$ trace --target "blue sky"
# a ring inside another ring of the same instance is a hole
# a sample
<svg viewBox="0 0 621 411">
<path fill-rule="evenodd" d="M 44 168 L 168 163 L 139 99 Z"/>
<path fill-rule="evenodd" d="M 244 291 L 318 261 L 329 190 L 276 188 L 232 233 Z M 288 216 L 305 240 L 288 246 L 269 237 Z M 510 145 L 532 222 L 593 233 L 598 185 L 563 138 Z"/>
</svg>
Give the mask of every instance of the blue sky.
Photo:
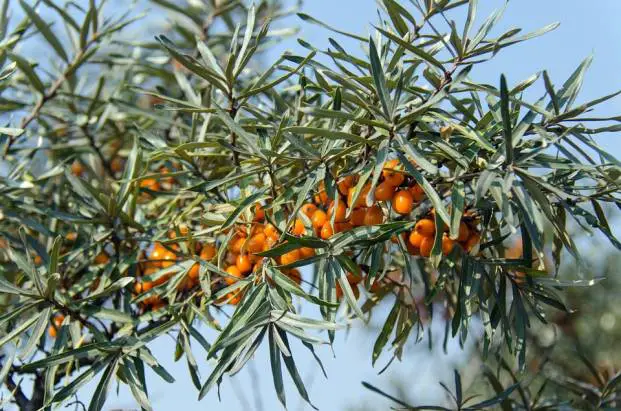
<svg viewBox="0 0 621 411">
<path fill-rule="evenodd" d="M 549 71 L 554 84 L 560 85 L 586 56 L 594 54 L 595 60 L 586 78 L 581 101 L 589 100 L 621 88 L 621 48 L 619 41 L 621 33 L 618 17 L 621 13 L 621 2 L 617 0 L 586 1 L 582 0 L 513 0 L 509 4 L 506 14 L 497 31 L 518 25 L 529 32 L 557 20 L 562 24 L 557 30 L 545 36 L 503 51 L 492 61 L 475 68 L 472 75 L 476 80 L 497 84 L 501 73 L 505 73 L 510 83 L 516 83 L 545 68 Z M 349 404 L 363 404 L 386 410 L 387 404 L 361 387 L 360 380 L 366 380 L 386 388 L 391 378 L 406 379 L 411 386 L 411 400 L 416 401 L 435 401 L 441 393 L 437 380 L 441 378 L 449 382 L 452 364 L 460 361 L 459 355 L 428 354 L 426 344 L 408 345 L 409 352 L 403 363 L 394 363 L 388 373 L 377 377 L 377 373 L 387 358 L 380 359 L 378 368 L 373 369 L 369 362 L 375 335 L 360 329 L 360 323 L 354 323 L 351 332 L 341 332 L 334 347 L 335 357 L 327 347 L 317 350 L 328 372 L 328 380 L 323 377 L 307 351 L 295 343 L 292 350 L 313 401 L 321 410 L 342 410 Z M 172 360 L 174 346 L 171 337 L 161 337 L 153 346 L 153 352 L 177 379 L 176 384 L 166 384 L 153 375 L 149 379 L 155 410 L 189 410 L 202 409 L 230 411 L 256 409 L 253 390 L 260 392 L 264 411 L 281 409 L 273 392 L 272 380 L 266 350 L 259 350 L 253 363 L 254 373 L 245 370 L 232 379 L 225 378 L 222 385 L 222 402 L 217 402 L 216 391 L 211 392 L 201 404 L 197 402 L 197 392 L 191 383 L 184 358 L 176 364 Z M 306 0 L 303 11 L 344 30 L 366 35 L 376 17 L 376 6 L 374 0 Z M 333 34 L 314 26 L 300 22 L 300 37 L 321 48 L 328 46 L 327 38 Z M 106 409 L 134 409 L 135 405 L 128 391 L 122 386 L 119 395 L 110 394 Z M 618 135 L 601 135 L 599 142 L 619 158 L 621 152 Z M 306 410 L 292 386 L 288 383 L 287 390 L 290 410 Z M 480 0 L 480 17 L 486 17 L 492 9 L 502 6 L 502 0 Z M 598 112 L 602 114 L 621 114 L 621 98 L 610 102 Z M 204 380 L 212 368 L 198 349 L 196 355 L 200 365 L 201 375 Z M 286 40 L 279 48 L 301 52 L 294 40 Z M 346 39 L 339 38 L 339 42 L 356 51 L 357 46 Z M 534 97 L 544 94 L 541 85 Z M 378 313 L 381 320 L 385 314 Z"/>
</svg>

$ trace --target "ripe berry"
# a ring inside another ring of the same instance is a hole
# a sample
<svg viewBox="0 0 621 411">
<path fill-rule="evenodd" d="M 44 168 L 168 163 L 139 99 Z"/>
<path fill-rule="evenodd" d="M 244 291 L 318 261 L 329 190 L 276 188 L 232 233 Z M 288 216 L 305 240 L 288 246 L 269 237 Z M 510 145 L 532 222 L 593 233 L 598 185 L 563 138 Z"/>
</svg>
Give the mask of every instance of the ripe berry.
<svg viewBox="0 0 621 411">
<path fill-rule="evenodd" d="M 395 192 L 395 186 L 391 185 L 388 181 L 384 181 L 377 186 L 375 190 L 375 200 L 380 201 L 389 201 L 393 196 Z"/>
<path fill-rule="evenodd" d="M 406 190 L 401 190 L 394 194 L 392 201 L 393 209 L 398 213 L 404 215 L 410 214 L 413 209 L 413 200 L 412 196 L 410 192 Z"/>
<path fill-rule="evenodd" d="M 430 219 L 425 218 L 418 221 L 415 226 L 415 229 L 421 236 L 426 237 L 430 237 L 434 236 L 435 232 L 435 226 L 434 222 Z"/>
</svg>

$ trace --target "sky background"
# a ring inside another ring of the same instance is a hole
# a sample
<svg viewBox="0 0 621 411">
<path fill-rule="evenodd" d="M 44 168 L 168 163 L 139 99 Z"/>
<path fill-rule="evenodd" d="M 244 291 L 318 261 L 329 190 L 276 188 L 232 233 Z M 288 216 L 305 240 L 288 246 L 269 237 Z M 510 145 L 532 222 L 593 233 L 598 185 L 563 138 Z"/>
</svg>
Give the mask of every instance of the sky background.
<svg viewBox="0 0 621 411">
<path fill-rule="evenodd" d="M 490 62 L 475 67 L 471 75 L 476 80 L 498 85 L 501 72 L 505 73 L 510 84 L 515 84 L 546 68 L 558 88 L 584 58 L 593 53 L 595 59 L 586 79 L 579 102 L 591 100 L 621 88 L 621 51 L 620 47 L 621 29 L 618 18 L 621 14 L 621 0 L 586 1 L 582 0 L 512 0 L 509 4 L 504 18 L 496 29 L 496 34 L 516 25 L 529 32 L 556 21 L 562 23 L 558 29 L 542 37 L 504 50 Z M 385 374 L 376 375 L 390 357 L 384 355 L 373 369 L 370 358 L 377 331 L 367 332 L 359 322 L 353 322 L 351 331 L 338 333 L 333 354 L 327 346 L 317 350 L 329 377 L 325 379 L 309 353 L 299 344 L 293 344 L 295 359 L 313 402 L 320 410 L 343 410 L 348 406 L 365 405 L 371 409 L 387 409 L 389 404 L 380 397 L 365 390 L 359 383 L 364 380 L 389 390 L 391 378 L 406 381 L 409 386 L 409 398 L 414 403 L 438 403 L 444 399 L 438 380 L 444 380 L 452 387 L 452 367 L 463 364 L 467 357 L 461 353 L 454 340 L 451 344 L 450 355 L 444 355 L 436 348 L 430 354 L 425 343 L 415 345 L 409 341 L 404 362 L 394 362 Z M 281 410 L 274 393 L 267 350 L 261 348 L 248 368 L 233 378 L 225 377 L 221 388 L 222 402 L 218 402 L 216 390 L 211 391 L 202 403 L 197 402 L 197 391 L 191 382 L 184 357 L 177 363 L 173 363 L 174 341 L 166 335 L 152 345 L 153 353 L 177 380 L 171 386 L 152 373 L 147 378 L 155 410 Z M 372 0 L 306 0 L 303 11 L 333 26 L 366 36 L 376 20 L 376 3 Z M 329 37 L 335 34 L 292 18 L 289 23 L 301 26 L 299 36 L 319 48 L 327 48 Z M 128 389 L 121 387 L 119 393 L 111 392 L 105 409 L 137 409 Z M 619 135 L 600 135 L 597 141 L 616 156 L 621 157 Z M 289 410 L 307 410 L 292 384 L 286 383 Z M 276 57 L 285 49 L 304 54 L 294 39 L 287 39 L 266 57 L 266 62 Z M 478 23 L 494 9 L 502 6 L 503 0 L 480 0 Z M 197 346 L 195 355 L 199 362 L 202 380 L 207 377 L 214 364 L 205 363 L 203 353 Z M 599 114 L 621 114 L 621 98 L 608 102 Z M 346 38 L 338 37 L 339 43 L 360 55 L 358 45 Z M 534 100 L 544 93 L 540 80 L 536 89 L 528 96 Z M 82 399 L 86 399 L 98 381 L 93 381 L 81 394 Z M 441 328 L 435 331 L 436 340 L 442 337 L 442 324 L 437 324 Z M 387 313 L 379 311 L 375 315 L 381 322 Z M 203 326 L 208 341 L 215 337 Z M 261 392 L 259 400 L 253 393 Z"/>
</svg>

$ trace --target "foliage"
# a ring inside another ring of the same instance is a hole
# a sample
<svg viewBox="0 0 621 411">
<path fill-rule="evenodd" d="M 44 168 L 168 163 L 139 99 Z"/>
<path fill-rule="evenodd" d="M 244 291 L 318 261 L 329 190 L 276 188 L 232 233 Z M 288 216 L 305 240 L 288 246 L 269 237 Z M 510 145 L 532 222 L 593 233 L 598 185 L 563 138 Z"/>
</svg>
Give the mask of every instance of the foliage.
<svg viewBox="0 0 621 411">
<path fill-rule="evenodd" d="M 0 229 L 3 241 L 0 287 L 3 298 L 0 345 L 5 351 L 1 376 L 21 409 L 37 409 L 66 401 L 93 377 L 100 379 L 88 409 L 101 410 L 113 380 L 127 385 L 142 408 L 150 411 L 145 366 L 169 382 L 175 380 L 149 351 L 149 343 L 167 332 L 177 339 L 176 359 L 186 356 L 189 372 L 201 398 L 225 377 L 240 371 L 261 344 L 268 344 L 275 390 L 284 406 L 283 365 L 303 399 L 311 403 L 290 349 L 290 338 L 300 339 L 313 357 L 316 344 L 330 344 L 346 318 L 366 319 L 381 300 L 393 294 L 396 302 L 378 336 L 372 356 L 374 362 L 389 345 L 393 356 L 401 359 L 406 341 L 420 339 L 425 329 L 421 307 L 431 317 L 437 300 L 448 306 L 446 332 L 466 340 L 472 317 L 481 318 L 485 330 L 481 347 L 484 358 L 507 351 L 525 368 L 528 331 L 536 321 L 546 321 L 544 306 L 566 311 L 565 288 L 593 284 L 595 279 L 574 280 L 556 274 L 566 251 L 582 266 L 580 253 L 568 228 L 570 218 L 584 230 L 599 230 L 619 249 L 606 218 L 605 207 L 619 204 L 619 161 L 596 145 L 593 135 L 619 130 L 618 118 L 589 117 L 587 113 L 619 93 L 581 104 L 576 103 L 590 57 L 558 88 L 544 71 L 512 86 L 502 75 L 492 85 L 474 82 L 469 73 L 504 49 L 555 29 L 555 24 L 524 36 L 517 28 L 492 38 L 492 30 L 503 14 L 498 11 L 475 28 L 477 0 L 384 0 L 379 3 L 381 16 L 370 38 L 337 30 L 301 12 L 299 18 L 359 42 L 367 56 L 357 58 L 332 38 L 326 51 L 299 39 L 304 55 L 285 54 L 265 68 L 260 57 L 287 29 L 271 30 L 271 23 L 293 13 L 278 1 L 262 0 L 251 6 L 237 0 L 213 0 L 187 3 L 151 0 L 172 19 L 167 32 L 145 40 L 125 34 L 140 17 L 134 10 L 119 15 L 105 2 L 4 1 L 1 10 L 20 9 L 26 17 L 16 24 L 4 16 L 1 22 L 1 104 L 6 120 L 0 143 L 4 170 L 0 180 Z M 215 365 L 207 378 L 200 377 L 192 344 L 201 346 Z M 25 53 L 33 42 L 44 42 L 51 60 L 34 62 Z M 523 101 L 523 93 L 537 82 L 543 82 L 547 93 L 534 103 Z M 513 384 L 474 408 L 497 405 L 514 392 Z M 32 376 L 36 389 L 29 399 L 15 376 Z M 508 257 L 505 244 L 519 232 L 522 252 Z M 204 339 L 199 324 L 220 330 L 214 342 Z M 303 299 L 315 316 L 300 316 L 293 303 Z M 462 26 L 450 19 L 462 11 L 467 16 Z"/>
</svg>

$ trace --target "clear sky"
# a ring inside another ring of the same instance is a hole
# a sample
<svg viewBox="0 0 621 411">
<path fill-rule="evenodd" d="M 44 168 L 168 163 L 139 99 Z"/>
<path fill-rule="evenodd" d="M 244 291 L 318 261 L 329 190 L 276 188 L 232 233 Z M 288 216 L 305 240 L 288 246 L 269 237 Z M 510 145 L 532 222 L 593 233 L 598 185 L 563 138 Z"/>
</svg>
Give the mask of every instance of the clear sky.
<svg viewBox="0 0 621 411">
<path fill-rule="evenodd" d="M 621 45 L 621 26 L 618 21 L 621 11 L 621 0 L 513 0 L 509 4 L 505 17 L 496 31 L 519 25 L 529 32 L 555 21 L 562 23 L 559 29 L 545 36 L 507 49 L 490 62 L 476 67 L 472 74 L 475 79 L 498 85 L 500 73 L 505 73 L 510 83 L 516 83 L 547 67 L 555 86 L 561 85 L 582 59 L 593 53 L 595 60 L 586 78 L 583 92 L 578 101 L 587 101 L 621 88 Z M 371 409 L 388 409 L 387 403 L 363 389 L 359 381 L 364 380 L 389 388 L 389 378 L 405 379 L 411 387 L 410 398 L 414 402 L 436 401 L 442 393 L 437 382 L 440 377 L 450 383 L 451 364 L 459 361 L 460 355 L 429 354 L 424 343 L 417 346 L 408 344 L 409 354 L 402 363 L 393 363 L 389 372 L 380 376 L 376 374 L 388 358 L 383 356 L 375 370 L 370 366 L 370 356 L 376 332 L 371 333 L 361 330 L 359 323 L 354 323 L 350 333 L 341 332 L 334 347 L 335 358 L 327 347 L 317 350 L 328 372 L 328 380 L 324 378 L 307 351 L 297 343 L 293 347 L 295 357 L 312 400 L 322 410 L 343 410 L 349 405 L 365 404 Z M 266 350 L 259 350 L 250 369 L 243 371 L 234 378 L 225 378 L 221 388 L 222 402 L 218 402 L 215 390 L 208 395 L 201 404 L 197 402 L 197 391 L 192 385 L 184 358 L 175 364 L 172 359 L 174 348 L 171 337 L 163 337 L 153 345 L 153 352 L 162 363 L 178 380 L 171 386 L 152 374 L 148 380 L 155 410 L 263 410 L 268 411 L 281 409 L 274 394 L 270 369 Z M 366 35 L 376 18 L 376 3 L 372 0 L 306 0 L 303 10 L 331 25 L 353 32 Z M 334 35 L 315 26 L 292 20 L 301 27 L 300 37 L 322 48 L 327 46 L 327 37 Z M 121 387 L 120 395 L 110 394 L 106 409 L 136 409 L 135 404 L 127 390 Z M 618 135 L 601 135 L 599 142 L 619 157 L 621 153 Z M 287 384 L 289 410 L 306 410 L 292 385 Z M 486 17 L 492 9 L 503 6 L 503 0 L 480 0 L 480 17 Z M 200 365 L 202 380 L 206 378 L 212 367 L 197 348 L 195 353 Z M 621 114 L 621 98 L 608 103 L 600 114 Z M 293 50 L 302 53 L 294 40 L 287 40 L 278 48 Z M 253 393 L 256 389 L 260 393 L 262 407 L 258 407 Z M 347 40 L 339 38 L 340 42 L 351 49 L 358 47 Z M 542 95 L 544 90 L 541 86 L 532 98 Z M 386 314 L 380 312 L 375 315 L 382 321 Z"/>
</svg>

